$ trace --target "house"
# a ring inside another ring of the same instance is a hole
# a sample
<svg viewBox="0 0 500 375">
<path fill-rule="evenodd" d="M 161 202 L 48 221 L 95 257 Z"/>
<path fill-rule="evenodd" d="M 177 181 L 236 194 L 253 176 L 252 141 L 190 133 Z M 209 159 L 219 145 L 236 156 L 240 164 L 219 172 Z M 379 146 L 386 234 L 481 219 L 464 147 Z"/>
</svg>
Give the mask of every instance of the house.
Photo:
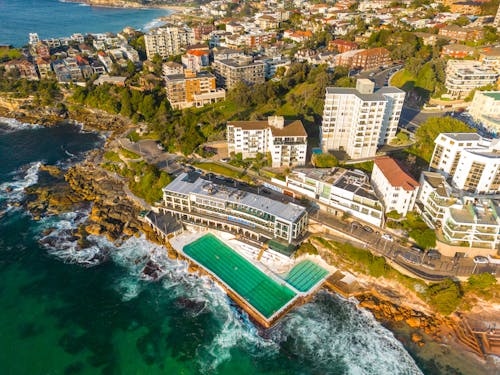
<svg viewBox="0 0 500 375">
<path fill-rule="evenodd" d="M 385 212 L 395 211 L 404 216 L 414 208 L 419 189 L 420 184 L 401 167 L 397 161 L 387 156 L 375 158 L 371 179 L 373 185 L 375 190 L 381 199 L 385 208 Z"/>
</svg>

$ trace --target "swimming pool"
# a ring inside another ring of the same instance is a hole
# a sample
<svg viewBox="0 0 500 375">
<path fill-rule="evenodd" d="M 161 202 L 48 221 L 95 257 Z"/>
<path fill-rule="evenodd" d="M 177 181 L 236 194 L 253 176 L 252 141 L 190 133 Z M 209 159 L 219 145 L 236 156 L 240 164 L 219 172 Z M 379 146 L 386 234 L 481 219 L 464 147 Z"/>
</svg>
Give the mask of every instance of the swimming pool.
<svg viewBox="0 0 500 375">
<path fill-rule="evenodd" d="M 286 286 L 279 283 L 267 275 L 212 234 L 208 234 L 187 245 L 183 249 L 184 253 L 209 270 L 265 317 L 269 318 L 283 307 L 295 297 L 296 293 Z"/>
</svg>

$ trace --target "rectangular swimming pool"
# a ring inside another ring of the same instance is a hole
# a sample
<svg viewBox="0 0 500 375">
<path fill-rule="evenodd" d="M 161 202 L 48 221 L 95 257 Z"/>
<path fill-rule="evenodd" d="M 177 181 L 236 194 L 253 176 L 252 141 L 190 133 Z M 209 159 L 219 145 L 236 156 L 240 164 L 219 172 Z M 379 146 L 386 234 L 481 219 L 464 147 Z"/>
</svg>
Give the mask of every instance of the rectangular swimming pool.
<svg viewBox="0 0 500 375">
<path fill-rule="evenodd" d="M 309 260 L 304 260 L 293 267 L 287 276 L 285 280 L 291 285 L 298 290 L 302 292 L 307 292 L 321 280 L 328 275 L 328 271 L 323 268 L 315 263 Z"/>
<path fill-rule="evenodd" d="M 183 249 L 184 253 L 209 270 L 218 277 L 235 292 L 246 301 L 266 318 L 269 318 L 294 298 L 297 294 L 286 286 L 280 284 L 268 276 L 212 234 L 208 234 L 187 245 Z"/>
</svg>

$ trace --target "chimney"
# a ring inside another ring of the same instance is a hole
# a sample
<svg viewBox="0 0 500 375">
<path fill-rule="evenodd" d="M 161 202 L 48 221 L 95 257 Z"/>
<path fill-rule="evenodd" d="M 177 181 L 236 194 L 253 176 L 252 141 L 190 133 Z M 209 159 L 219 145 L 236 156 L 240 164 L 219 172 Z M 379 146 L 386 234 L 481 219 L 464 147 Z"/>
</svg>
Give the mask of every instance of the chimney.
<svg viewBox="0 0 500 375">
<path fill-rule="evenodd" d="M 278 129 L 283 129 L 284 127 L 284 117 L 282 116 L 269 116 L 268 119 L 268 123 L 269 125 Z"/>
<path fill-rule="evenodd" d="M 368 79 L 357 79 L 356 84 L 356 90 L 360 92 L 362 94 L 373 94 L 375 86 L 374 82 Z"/>
</svg>

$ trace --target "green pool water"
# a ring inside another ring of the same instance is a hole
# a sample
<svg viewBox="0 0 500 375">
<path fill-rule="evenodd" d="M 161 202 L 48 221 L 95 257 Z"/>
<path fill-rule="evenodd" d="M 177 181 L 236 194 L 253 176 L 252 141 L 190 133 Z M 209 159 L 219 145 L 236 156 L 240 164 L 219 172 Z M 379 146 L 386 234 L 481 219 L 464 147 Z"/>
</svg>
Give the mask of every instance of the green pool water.
<svg viewBox="0 0 500 375">
<path fill-rule="evenodd" d="M 257 310 L 265 317 L 269 318 L 297 295 L 288 287 L 280 284 L 269 277 L 244 258 L 222 242 L 212 234 L 208 234 L 185 246 L 183 252 L 219 277 L 225 283 Z"/>
<path fill-rule="evenodd" d="M 292 269 L 287 276 L 285 280 L 291 285 L 301 292 L 307 292 L 322 279 L 327 275 L 328 275 L 328 271 L 313 262 L 309 260 L 305 260 L 296 265 Z"/>
</svg>

